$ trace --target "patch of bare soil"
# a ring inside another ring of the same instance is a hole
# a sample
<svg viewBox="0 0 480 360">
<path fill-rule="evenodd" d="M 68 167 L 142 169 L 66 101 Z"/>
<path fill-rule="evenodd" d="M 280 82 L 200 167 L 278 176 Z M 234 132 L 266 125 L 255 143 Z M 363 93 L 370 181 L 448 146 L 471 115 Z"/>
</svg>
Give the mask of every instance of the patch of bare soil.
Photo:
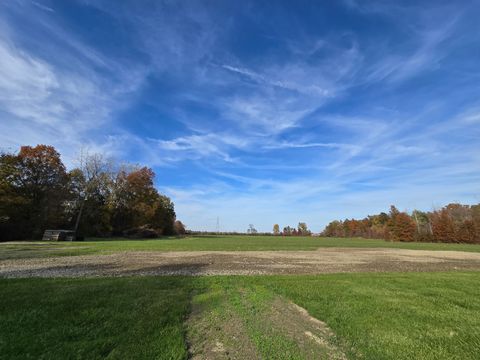
<svg viewBox="0 0 480 360">
<path fill-rule="evenodd" d="M 312 274 L 350 272 L 424 271 L 480 270 L 480 253 L 449 251 L 435 251 L 392 249 L 322 248 L 315 251 L 252 251 L 234 252 L 228 251 L 168 252 L 120 252 L 107 255 L 94 255 L 0 260 L 0 277 L 68 277 L 101 276 L 160 275 L 251 275 L 274 274 Z"/>
<path fill-rule="evenodd" d="M 346 360 L 347 358 L 343 352 L 335 343 L 335 335 L 331 329 L 323 322 L 311 316 L 304 308 L 280 298 L 276 298 L 273 303 L 268 315 L 268 321 L 273 328 L 277 328 L 284 333 L 296 343 L 304 355 L 306 359 L 313 359 Z"/>
</svg>

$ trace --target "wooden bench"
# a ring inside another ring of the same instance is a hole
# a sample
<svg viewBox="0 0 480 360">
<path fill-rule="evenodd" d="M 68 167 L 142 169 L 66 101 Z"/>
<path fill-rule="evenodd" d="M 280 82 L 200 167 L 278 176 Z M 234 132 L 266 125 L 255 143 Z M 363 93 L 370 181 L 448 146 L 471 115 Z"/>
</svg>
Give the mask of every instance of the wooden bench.
<svg viewBox="0 0 480 360">
<path fill-rule="evenodd" d="M 43 241 L 75 241 L 76 239 L 75 232 L 71 230 L 45 230 L 45 231 L 42 238 Z"/>
</svg>

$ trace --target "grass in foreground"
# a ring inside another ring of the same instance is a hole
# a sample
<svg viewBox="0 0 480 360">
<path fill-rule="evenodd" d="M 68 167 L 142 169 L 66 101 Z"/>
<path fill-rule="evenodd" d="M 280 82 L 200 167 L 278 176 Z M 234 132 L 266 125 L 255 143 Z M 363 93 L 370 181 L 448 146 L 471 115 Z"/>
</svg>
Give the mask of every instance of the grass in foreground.
<svg viewBox="0 0 480 360">
<path fill-rule="evenodd" d="M 293 278 L 278 278 L 271 281 L 258 280 L 268 288 L 285 296 L 309 311 L 311 315 L 325 321 L 341 339 L 344 339 L 353 350 L 350 354 L 358 354 L 367 359 L 477 359 L 480 346 L 480 273 L 413 273 L 411 274 L 379 274 L 373 275 L 359 274 L 303 277 L 300 283 Z"/>
<path fill-rule="evenodd" d="M 119 238 L 105 239 L 88 239 L 88 241 L 71 243 L 65 242 L 42 242 L 0 243 L 0 259 L 23 258 L 54 256 L 85 255 L 89 254 L 108 253 L 120 251 L 268 251 L 274 251 L 313 250 L 325 247 L 384 248 L 392 248 L 426 250 L 446 250 L 476 252 L 480 252 L 480 245 L 432 243 L 412 243 L 392 242 L 374 239 L 345 238 L 298 237 L 264 236 L 192 236 L 184 238 L 167 237 L 158 239 L 140 240 L 128 240 Z"/>
<path fill-rule="evenodd" d="M 102 358 L 119 359 L 186 359 L 187 350 L 185 345 L 183 319 L 188 312 L 191 287 L 187 278 L 164 278 L 160 279 L 148 278 L 118 278 L 114 279 L 41 280 L 29 279 L 15 281 L 0 280 L 1 295 L 0 300 L 0 359 L 98 359 Z"/>
<path fill-rule="evenodd" d="M 480 348 L 480 272 L 460 273 L 352 274 L 309 276 L 208 277 L 190 278 L 178 277 L 78 279 L 30 279 L 0 280 L 0 357 L 12 359 L 39 358 L 134 358 L 186 359 L 187 355 L 185 335 L 188 334 L 201 342 L 214 341 L 229 331 L 238 334 L 249 351 L 265 358 L 286 359 L 319 358 L 313 356 L 315 350 L 298 341 L 298 323 L 279 316 L 271 312 L 279 303 L 274 299 L 287 299 L 307 309 L 311 315 L 326 322 L 336 335 L 329 340 L 350 358 L 379 359 L 476 359 Z M 185 321 L 191 307 L 197 314 Z M 234 325 L 224 328 L 221 322 Z"/>
</svg>

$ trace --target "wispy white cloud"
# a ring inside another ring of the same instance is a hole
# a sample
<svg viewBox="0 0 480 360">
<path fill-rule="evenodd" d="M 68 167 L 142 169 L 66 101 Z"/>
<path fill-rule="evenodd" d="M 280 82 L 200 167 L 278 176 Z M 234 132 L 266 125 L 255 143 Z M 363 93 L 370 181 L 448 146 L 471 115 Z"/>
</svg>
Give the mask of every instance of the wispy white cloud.
<svg viewBox="0 0 480 360">
<path fill-rule="evenodd" d="M 300 143 L 288 142 L 278 142 L 273 144 L 269 145 L 268 144 L 263 147 L 266 149 L 289 149 L 289 148 L 293 149 L 298 148 L 296 149 L 315 148 L 321 148 L 338 149 L 347 151 L 351 153 L 357 153 L 361 149 L 358 145 L 339 143 L 322 143 L 318 142 L 304 143 L 298 142 Z"/>
<path fill-rule="evenodd" d="M 458 18 L 455 16 L 442 25 L 440 29 L 437 24 L 434 28 L 416 31 L 414 38 L 418 45 L 411 53 L 404 53 L 388 56 L 377 62 L 371 68 L 370 72 L 367 76 L 367 81 L 377 81 L 386 80 L 389 82 L 400 82 L 420 73 L 426 71 L 431 71 L 437 69 L 439 63 L 445 55 L 449 55 L 441 47 L 442 43 L 446 41 L 451 35 Z"/>
<path fill-rule="evenodd" d="M 130 95 L 141 86 L 145 72 L 140 68 L 127 67 L 110 60 L 102 59 L 101 55 L 78 40 L 76 36 L 64 31 L 60 42 L 55 45 L 49 43 L 61 56 L 39 54 L 25 46 L 19 40 L 19 35 L 12 22 L 22 16 L 54 36 L 59 29 L 47 15 L 38 14 L 23 6 L 21 15 L 14 12 L 13 18 L 1 17 L 2 31 L 0 38 L 0 106 L 4 119 L 0 124 L 0 140 L 3 148 L 15 148 L 23 144 L 48 143 L 59 147 L 67 158 L 71 159 L 79 148 L 96 141 L 103 142 L 102 135 L 94 132 L 103 129 L 113 119 L 113 115 L 135 98 Z M 97 73 L 98 66 L 104 66 L 105 71 L 114 70 L 114 76 L 103 76 Z M 69 58 L 74 59 L 75 67 L 71 67 L 71 62 L 63 62 Z"/>
<path fill-rule="evenodd" d="M 260 68 L 253 70 L 243 65 L 222 64 L 221 68 L 240 76 L 238 80 L 232 80 L 232 85 L 237 84 L 240 88 L 245 87 L 247 91 L 237 91 L 221 100 L 221 108 L 225 119 L 230 119 L 253 133 L 269 136 L 278 134 L 300 125 L 305 117 L 325 104 L 339 96 L 354 83 L 354 76 L 362 62 L 362 56 L 355 42 L 349 47 L 342 48 L 335 45 L 335 39 L 325 39 L 320 42 L 329 55 L 318 58 L 317 54 L 311 48 L 312 44 L 318 44 L 319 40 L 306 39 L 302 44 L 298 43 L 290 53 L 291 60 L 278 63 L 273 59 Z M 243 77 L 252 82 L 252 86 L 242 84 Z"/>
<path fill-rule="evenodd" d="M 35 1 L 31 1 L 32 4 L 40 9 L 44 11 L 51 12 L 55 12 L 55 10 L 54 9 L 43 4 L 41 4 Z"/>
<path fill-rule="evenodd" d="M 304 220 L 317 231 L 332 218 L 363 215 L 384 210 L 393 202 L 401 208 L 430 207 L 433 199 L 440 204 L 453 200 L 469 202 L 480 190 L 476 183 L 480 169 L 478 137 L 480 113 L 476 98 L 478 74 L 469 62 L 464 70 L 450 63 L 452 50 L 475 46 L 476 35 L 461 31 L 466 13 L 463 6 L 423 6 L 393 2 L 349 2 L 350 15 L 370 24 L 387 24 L 388 33 L 352 31 L 353 27 L 334 23 L 335 31 L 316 30 L 300 23 L 292 32 L 282 33 L 275 27 L 264 26 L 265 34 L 281 51 L 244 50 L 251 43 L 236 48 L 240 17 L 231 16 L 231 9 L 199 3 L 158 2 L 147 7 L 135 2 L 76 2 L 120 25 L 128 35 L 111 34 L 119 45 L 116 52 L 129 45 L 128 54 L 114 55 L 70 28 L 57 9 L 26 0 L 1 4 L 0 19 L 0 146 L 13 148 L 21 144 L 51 143 L 68 157 L 83 147 L 125 160 L 143 163 L 171 173 L 189 173 L 191 165 L 196 167 L 192 182 L 179 184 L 164 175 L 159 183 L 174 200 L 179 217 L 194 229 L 213 229 L 218 215 L 224 230 L 242 230 L 252 221 L 260 230 L 270 230 L 271 224 L 293 225 Z M 138 104 L 148 115 L 138 111 L 125 112 Z M 423 81 L 424 75 L 439 74 L 433 81 Z"/>
<path fill-rule="evenodd" d="M 211 157 L 217 157 L 227 162 L 232 162 L 235 160 L 230 157 L 226 148 L 231 145 L 236 146 L 241 146 L 244 144 L 237 139 L 226 135 L 207 134 L 205 135 L 193 135 L 176 138 L 172 140 L 154 140 L 159 150 L 174 154 L 174 159 L 178 161 L 187 159 L 192 160 Z"/>
<path fill-rule="evenodd" d="M 223 179 L 223 186 L 215 185 L 220 192 L 201 186 L 202 192 L 196 187 L 177 189 L 173 186 L 169 190 L 174 197 L 175 190 L 182 191 L 184 197 L 178 198 L 178 207 L 191 227 L 201 229 L 212 229 L 212 222 L 205 221 L 220 216 L 225 229 L 242 231 L 250 223 L 254 223 L 263 231 L 270 231 L 273 224 L 294 225 L 299 221 L 306 221 L 316 231 L 320 231 L 327 222 L 336 218 L 359 217 L 388 210 L 389 204 L 396 204 L 399 208 L 407 210 L 418 208 L 427 210 L 454 201 L 468 203 L 480 200 L 480 188 L 478 184 L 480 177 L 480 146 L 471 142 L 452 147 L 444 138 L 479 130 L 474 108 L 453 115 L 444 120 L 445 126 L 434 127 L 436 122 L 432 122 L 431 126 L 419 124 L 419 118 L 403 122 L 397 118 L 392 121 L 363 118 L 343 119 L 337 122 L 342 128 L 350 127 L 348 132 L 359 136 L 351 136 L 354 152 L 343 158 L 331 157 L 329 166 L 316 166 L 307 158 L 301 156 L 296 159 L 307 164 L 306 170 L 289 172 L 290 176 L 277 178 L 273 177 L 242 175 L 226 170 L 214 173 L 215 179 Z M 365 141 L 368 131 L 377 128 L 383 123 L 382 129 Z M 229 186 L 230 179 L 243 186 Z M 431 118 L 432 114 L 428 112 L 420 115 L 424 118 Z M 195 212 L 190 212 L 189 205 L 194 204 Z"/>
<path fill-rule="evenodd" d="M 244 68 L 238 68 L 233 66 L 227 65 L 222 65 L 223 68 L 228 70 L 245 76 L 258 83 L 271 86 L 294 91 L 308 95 L 319 97 L 326 97 L 330 96 L 330 90 L 321 87 L 311 82 L 307 85 L 302 85 L 295 82 L 295 77 L 289 75 L 291 74 L 285 73 L 288 69 L 292 72 L 293 68 L 284 69 L 282 74 L 285 80 L 278 80 L 270 78 L 265 77 L 265 76 Z"/>
</svg>

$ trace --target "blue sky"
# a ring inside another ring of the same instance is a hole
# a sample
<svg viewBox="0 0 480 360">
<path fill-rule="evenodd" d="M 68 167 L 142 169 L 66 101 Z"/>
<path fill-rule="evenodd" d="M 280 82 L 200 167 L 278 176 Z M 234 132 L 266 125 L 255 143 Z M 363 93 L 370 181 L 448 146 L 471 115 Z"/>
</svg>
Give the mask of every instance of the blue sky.
<svg viewBox="0 0 480 360">
<path fill-rule="evenodd" d="M 15 151 L 19 145 L 53 144 L 71 168 L 80 149 L 103 153 L 120 160 L 148 165 L 156 171 L 158 189 L 173 198 L 178 217 L 194 230 L 215 230 L 217 216 L 222 230 L 245 231 L 251 222 L 260 231 L 270 231 L 274 223 L 293 226 L 303 220 L 316 232 L 332 219 L 363 216 L 387 210 L 391 203 L 404 210 L 420 209 L 427 210 L 452 202 L 479 203 L 480 194 L 480 3 L 475 1 L 155 1 L 72 1 L 13 0 L 0 2 L 0 147 Z"/>
</svg>

